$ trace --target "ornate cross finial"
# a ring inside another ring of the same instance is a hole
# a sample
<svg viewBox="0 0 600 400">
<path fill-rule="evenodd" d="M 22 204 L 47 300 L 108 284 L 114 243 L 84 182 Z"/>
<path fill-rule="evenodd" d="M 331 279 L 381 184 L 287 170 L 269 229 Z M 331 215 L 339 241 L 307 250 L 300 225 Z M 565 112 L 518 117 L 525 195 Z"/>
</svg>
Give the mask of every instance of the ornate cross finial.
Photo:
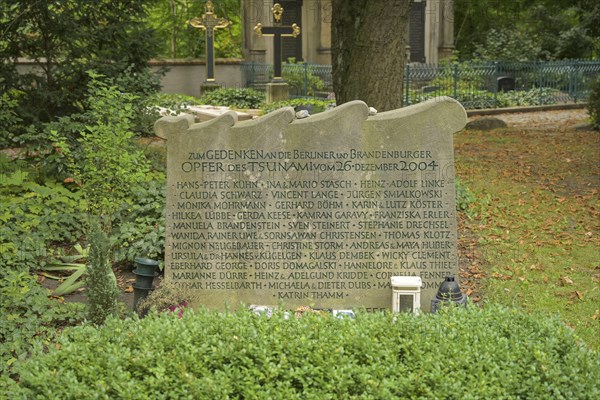
<svg viewBox="0 0 600 400">
<path fill-rule="evenodd" d="M 220 28 L 225 28 L 229 26 L 231 22 L 225 18 L 218 18 L 214 13 L 214 7 L 211 0 L 207 0 L 205 4 L 205 13 L 200 17 L 195 17 L 188 21 L 191 26 L 205 31 L 206 49 L 207 81 L 214 81 L 214 42 L 213 38 L 214 30 Z"/>
<path fill-rule="evenodd" d="M 211 0 L 207 0 L 206 4 L 205 5 L 205 12 L 206 14 L 211 13 L 211 14 L 214 13 L 214 8 Z"/>
<path fill-rule="evenodd" d="M 200 17 L 195 17 L 188 21 L 191 26 L 197 28 L 207 31 L 208 36 L 212 36 L 214 29 L 220 28 L 224 28 L 230 25 L 231 22 L 225 18 L 218 18 L 214 13 L 214 7 L 211 0 L 207 0 L 205 7 L 205 13 Z"/>
<path fill-rule="evenodd" d="M 281 18 L 284 11 L 283 7 L 278 3 L 275 3 L 271 10 L 273 14 L 275 23 L 281 23 Z"/>
<path fill-rule="evenodd" d="M 295 22 L 290 26 L 282 26 L 281 19 L 284 10 L 280 4 L 276 3 L 271 10 L 273 11 L 274 22 L 273 26 L 263 26 L 260 22 L 255 26 L 254 31 L 259 37 L 266 36 L 273 36 L 274 38 L 273 52 L 274 62 L 274 73 L 273 82 L 278 82 L 282 81 L 281 75 L 282 71 L 282 37 L 298 37 L 301 32 L 300 28 Z"/>
</svg>

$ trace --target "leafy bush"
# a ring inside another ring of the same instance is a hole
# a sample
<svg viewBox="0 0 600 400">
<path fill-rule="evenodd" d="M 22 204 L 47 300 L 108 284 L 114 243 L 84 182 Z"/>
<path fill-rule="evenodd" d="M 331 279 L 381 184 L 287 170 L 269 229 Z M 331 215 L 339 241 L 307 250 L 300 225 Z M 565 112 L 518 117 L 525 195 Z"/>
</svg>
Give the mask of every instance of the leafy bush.
<svg viewBox="0 0 600 400">
<path fill-rule="evenodd" d="M 138 78 L 128 82 L 135 86 L 124 91 L 131 93 L 137 87 L 147 66 L 147 61 L 157 54 L 157 43 L 153 30 L 143 22 L 147 6 L 139 2 L 130 1 L 120 2 L 79 2 L 62 0 L 53 3 L 18 0 L 2 0 L 2 44 L 0 48 L 0 76 L 7 78 L 0 80 L 0 93 L 12 89 L 20 90 L 25 94 L 20 100 L 19 115 L 27 124 L 45 122 L 80 111 L 83 100 L 86 96 L 86 85 L 91 80 L 86 71 L 95 70 L 109 77 L 138 74 Z M 21 57 L 28 57 L 33 64 L 32 68 L 17 74 L 16 65 Z"/>
<path fill-rule="evenodd" d="M 83 236 L 85 225 L 85 209 L 80 192 L 71 190 L 62 183 L 40 177 L 20 163 L 14 161 L 0 160 L 0 169 L 5 172 L 0 174 L 0 263 L 3 267 L 0 271 L 0 281 L 5 269 L 12 268 L 32 269 L 40 265 L 44 260 L 47 247 L 52 243 L 74 242 Z"/>
<path fill-rule="evenodd" d="M 419 91 L 411 91 L 408 105 L 418 103 L 441 96 L 449 96 L 454 98 L 458 101 L 467 109 L 480 109 L 502 107 L 527 106 L 555 104 L 557 91 L 553 89 L 545 88 L 535 88 L 525 91 L 516 91 L 500 92 L 494 93 L 486 90 L 458 89 L 455 97 L 453 89 L 440 92 L 423 93 Z"/>
<path fill-rule="evenodd" d="M 263 105 L 261 109 L 261 113 L 265 114 L 283 107 L 288 107 L 286 106 L 295 107 L 302 106 L 306 107 L 310 106 L 311 110 L 311 114 L 319 113 L 325 111 L 330 104 L 335 104 L 335 100 L 321 100 L 313 98 L 295 98 L 297 99 L 285 100 Z"/>
<path fill-rule="evenodd" d="M 161 312 L 169 310 L 175 311 L 175 309 L 181 308 L 178 314 L 184 312 L 184 309 L 188 304 L 198 300 L 198 293 L 194 291 L 181 288 L 179 288 L 172 283 L 167 281 L 162 281 L 159 287 L 151 292 L 150 294 L 137 305 L 137 312 L 142 316 L 147 315 L 150 310 L 153 309 L 158 312 Z"/>
<path fill-rule="evenodd" d="M 0 137 L 0 148 L 8 147 L 14 144 L 15 134 L 19 130 L 19 125 L 22 121 L 17 112 L 18 102 L 18 91 L 13 90 L 0 94 L 0 125 L 3 129 L 3 133 Z"/>
<path fill-rule="evenodd" d="M 179 319 L 173 313 L 149 316 L 141 321 L 110 319 L 101 330 L 88 326 L 72 328 L 63 334 L 58 345 L 16 367 L 19 383 L 14 397 L 79 398 L 93 395 L 99 398 L 119 398 L 138 399 L 167 397 L 174 398 L 432 398 L 551 398 L 586 399 L 600 397 L 600 355 L 580 345 L 572 330 L 553 318 L 536 317 L 496 306 L 441 309 L 439 313 L 420 316 L 358 313 L 355 320 L 313 315 L 288 319 L 280 312 L 269 318 L 244 311 L 233 313 L 189 312 Z"/>
<path fill-rule="evenodd" d="M 131 203 L 122 203 L 118 215 L 115 228 L 111 240 L 115 249 L 114 262 L 133 262 L 135 257 L 144 257 L 163 261 L 165 234 L 166 178 L 163 173 L 155 173 L 149 175 L 147 180 L 131 188 Z"/>
<path fill-rule="evenodd" d="M 198 101 L 200 104 L 204 104 L 218 106 L 225 106 L 240 109 L 253 109 L 260 108 L 265 100 L 265 94 L 259 91 L 249 88 L 222 88 L 205 93 Z"/>
<path fill-rule="evenodd" d="M 136 149 L 133 142 L 132 121 L 135 110 L 133 103 L 135 96 L 127 93 L 121 93 L 117 87 L 102 82 L 99 75 L 90 72 L 92 79 L 89 85 L 89 110 L 84 116 L 84 121 L 88 122 L 80 133 L 81 137 L 78 140 L 79 147 L 72 151 L 68 138 L 58 132 L 54 132 L 57 144 L 70 162 L 75 181 L 80 185 L 83 196 L 87 203 L 88 212 L 101 220 L 103 229 L 109 232 L 116 212 L 123 201 L 127 201 L 131 187 L 144 179 L 149 169 L 149 165 L 142 152 Z"/>
<path fill-rule="evenodd" d="M 117 286 L 116 278 L 113 272 L 109 258 L 110 248 L 110 243 L 107 235 L 99 226 L 95 223 L 89 236 L 90 246 L 86 280 L 87 288 L 86 295 L 88 299 L 87 312 L 89 320 L 96 324 L 102 324 L 110 315 L 114 316 L 118 315 L 119 309 L 119 298 L 120 292 Z"/>
<path fill-rule="evenodd" d="M 153 134 L 153 127 L 154 123 L 160 116 L 157 109 L 152 107 L 154 97 L 160 90 L 161 86 L 160 77 L 161 73 L 157 74 L 152 72 L 151 69 L 147 68 L 136 71 L 133 65 L 129 65 L 124 72 L 107 81 L 118 88 L 120 92 L 133 94 L 127 101 L 131 102 L 134 111 L 131 117 L 131 129 L 134 133 L 147 136 Z"/>
<path fill-rule="evenodd" d="M 588 111 L 591 117 L 592 121 L 592 125 L 595 130 L 600 130 L 600 77 L 593 82 L 591 86 L 591 90 L 588 99 Z"/>
<path fill-rule="evenodd" d="M 55 300 L 48 299 L 48 292 L 38 284 L 34 277 L 26 271 L 6 270 L 2 275 L 0 282 L 0 375 L 10 371 L 15 362 L 26 360 L 35 342 L 45 346 L 54 340 L 58 329 L 79 323 L 83 318 L 83 305 L 79 304 L 67 303 L 62 304 Z"/>
<path fill-rule="evenodd" d="M 318 67 L 310 64 L 290 62 L 282 65 L 282 78 L 289 84 L 291 93 L 295 93 L 306 96 L 315 96 L 318 91 L 324 90 L 325 86 L 323 79 L 316 75 Z"/>
</svg>

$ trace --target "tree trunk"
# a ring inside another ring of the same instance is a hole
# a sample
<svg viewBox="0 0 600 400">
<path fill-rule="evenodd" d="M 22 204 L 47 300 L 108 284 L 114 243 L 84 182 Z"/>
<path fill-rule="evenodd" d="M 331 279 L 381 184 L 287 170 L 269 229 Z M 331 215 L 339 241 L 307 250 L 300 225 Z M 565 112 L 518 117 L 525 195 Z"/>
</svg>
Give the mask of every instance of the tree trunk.
<svg viewBox="0 0 600 400">
<path fill-rule="evenodd" d="M 395 109 L 402 106 L 403 92 L 403 72 L 406 59 L 406 49 L 408 37 L 408 21 L 412 0 L 332 0 L 332 50 L 333 84 L 337 105 L 353 100 L 361 100 L 380 111 Z"/>
</svg>

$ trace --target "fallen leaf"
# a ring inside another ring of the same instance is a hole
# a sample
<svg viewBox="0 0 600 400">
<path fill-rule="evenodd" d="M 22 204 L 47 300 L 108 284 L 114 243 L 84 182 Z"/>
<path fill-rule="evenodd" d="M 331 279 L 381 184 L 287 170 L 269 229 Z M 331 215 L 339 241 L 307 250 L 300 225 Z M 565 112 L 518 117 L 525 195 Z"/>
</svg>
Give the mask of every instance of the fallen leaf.
<svg viewBox="0 0 600 400">
<path fill-rule="evenodd" d="M 134 290 L 132 286 L 127 286 L 124 290 L 125 293 L 132 293 Z"/>
<path fill-rule="evenodd" d="M 582 300 L 583 302 L 584 298 L 584 294 L 582 292 L 576 291 L 575 292 L 576 296 L 580 299 L 578 300 Z"/>
<path fill-rule="evenodd" d="M 567 276 L 562 276 L 560 279 L 560 283 L 563 285 L 573 285 L 574 283 L 571 278 L 570 278 Z"/>
</svg>

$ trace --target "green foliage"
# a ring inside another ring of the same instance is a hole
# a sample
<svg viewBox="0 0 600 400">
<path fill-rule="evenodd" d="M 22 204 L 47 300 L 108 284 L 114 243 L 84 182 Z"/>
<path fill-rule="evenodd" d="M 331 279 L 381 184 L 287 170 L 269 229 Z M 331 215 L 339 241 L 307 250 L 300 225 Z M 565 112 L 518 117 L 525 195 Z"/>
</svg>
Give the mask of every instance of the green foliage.
<svg viewBox="0 0 600 400">
<path fill-rule="evenodd" d="M 73 293 L 84 285 L 83 279 L 79 279 L 85 274 L 87 268 L 85 264 L 74 262 L 86 259 L 89 253 L 89 249 L 84 249 L 78 242 L 73 248 L 74 255 L 67 255 L 59 256 L 59 260 L 50 261 L 48 264 L 42 266 L 38 269 L 44 277 L 61 281 L 60 285 L 53 290 L 52 296 L 62 296 Z M 62 274 L 66 272 L 72 272 L 67 278 Z"/>
<path fill-rule="evenodd" d="M 217 106 L 225 106 L 240 109 L 253 109 L 260 108 L 265 100 L 265 94 L 250 88 L 243 88 L 239 89 L 235 88 L 222 88 L 205 93 L 198 101 L 201 104 L 205 104 Z"/>
<path fill-rule="evenodd" d="M 134 95 L 121 101 L 130 101 L 134 109 L 131 118 L 131 130 L 137 134 L 144 135 L 153 135 L 153 127 L 154 123 L 160 116 L 157 109 L 153 107 L 153 98 L 157 95 L 161 88 L 160 75 L 153 72 L 148 68 L 137 71 L 132 64 L 120 74 L 115 77 L 108 80 L 108 83 L 111 83 L 118 88 L 120 92 Z"/>
<path fill-rule="evenodd" d="M 0 148 L 8 147 L 14 144 L 15 134 L 18 130 L 19 126 L 22 121 L 17 112 L 18 102 L 18 92 L 14 91 L 7 92 L 0 94 L 0 125 L 3 129 L 3 133 L 0 137 Z"/>
<path fill-rule="evenodd" d="M 539 105 L 556 104 L 556 96 L 557 90 L 545 88 L 540 89 L 535 88 L 525 91 L 492 92 L 484 90 L 466 89 L 457 90 L 455 96 L 453 91 L 424 93 L 420 91 L 410 91 L 410 97 L 409 104 L 414 104 L 428 100 L 442 95 L 446 95 L 454 98 L 458 101 L 467 109 L 480 109 L 502 107 L 529 106 Z"/>
<path fill-rule="evenodd" d="M 158 312 L 163 312 L 172 309 L 177 308 L 177 306 L 184 307 L 190 303 L 198 300 L 198 293 L 192 290 L 177 287 L 174 284 L 167 281 L 162 281 L 159 287 L 151 292 L 150 294 L 137 305 L 137 311 L 139 315 L 144 316 L 152 309 Z"/>
<path fill-rule="evenodd" d="M 12 369 L 16 362 L 24 362 L 28 357 L 35 342 L 45 346 L 49 345 L 55 338 L 58 329 L 78 323 L 83 319 L 83 308 L 80 304 L 66 303 L 62 304 L 55 300 L 49 300 L 47 291 L 38 284 L 33 276 L 26 271 L 7 270 L 2 273 L 0 281 L 0 375 L 4 375 Z"/>
<path fill-rule="evenodd" d="M 166 178 L 163 173 L 155 173 L 149 175 L 147 180 L 131 188 L 131 203 L 122 203 L 111 239 L 115 249 L 114 258 L 115 262 L 133 261 L 136 257 L 144 257 L 163 261 L 165 234 Z"/>
<path fill-rule="evenodd" d="M 116 278 L 112 270 L 109 257 L 110 251 L 110 242 L 105 232 L 97 224 L 93 224 L 89 237 L 90 247 L 86 280 L 87 289 L 86 294 L 88 299 L 87 310 L 87 314 L 88 318 L 92 323 L 100 325 L 110 316 L 116 316 L 119 312 L 119 298 L 120 292 L 117 286 Z"/>
<path fill-rule="evenodd" d="M 132 103 L 135 99 L 133 95 L 120 92 L 116 86 L 110 86 L 99 80 L 100 76 L 90 73 L 92 77 L 89 87 L 89 109 L 84 120 L 89 121 L 78 140 L 80 151 L 71 151 L 69 144 L 64 136 L 56 142 L 70 162 L 75 181 L 80 185 L 82 194 L 87 203 L 88 212 L 101 220 L 104 230 L 110 231 L 113 219 L 122 202 L 128 201 L 131 187 L 144 180 L 149 168 L 143 153 L 136 148 L 133 143 L 132 120 L 135 109 Z"/>
<path fill-rule="evenodd" d="M 86 70 L 94 70 L 106 76 L 115 77 L 124 74 L 141 73 L 148 67 L 147 61 L 156 54 L 157 47 L 152 31 L 144 22 L 145 12 L 143 2 L 128 0 L 118 2 L 105 0 L 98 1 L 56 0 L 51 2 L 22 0 L 3 0 L 0 10 L 0 75 L 0 92 L 15 89 L 24 93 L 19 100 L 18 114 L 26 126 L 54 120 L 58 117 L 80 112 L 90 77 L 86 74 Z M 26 58 L 33 61 L 33 67 L 27 73 L 17 74 L 15 66 L 18 58 Z M 126 92 L 133 92 L 133 88 L 127 88 Z"/>
<path fill-rule="evenodd" d="M 600 130 L 600 78 L 597 78 L 591 86 L 591 90 L 588 99 L 588 111 L 590 115 L 592 120 L 592 124 L 595 130 Z"/>
<path fill-rule="evenodd" d="M 485 60 L 520 61 L 532 61 L 540 59 L 542 48 L 535 36 L 533 36 L 529 33 L 513 27 L 514 28 L 498 29 L 491 28 L 482 44 L 477 46 L 473 54 L 476 59 Z"/>
<path fill-rule="evenodd" d="M 315 96 L 320 91 L 324 90 L 325 86 L 324 81 L 316 74 L 318 67 L 314 65 L 303 63 L 297 63 L 293 62 L 291 63 L 282 65 L 282 77 L 290 86 L 290 92 L 297 93 L 307 96 Z"/>
<path fill-rule="evenodd" d="M 172 111 L 175 116 L 180 112 L 184 110 L 187 106 L 194 105 L 202 105 L 198 98 L 189 95 L 177 94 L 157 93 L 150 97 L 149 102 L 151 107 L 160 107 L 168 109 Z"/>
<path fill-rule="evenodd" d="M 335 100 L 322 100 L 314 98 L 296 98 L 298 99 L 293 99 L 276 102 L 268 104 L 264 104 L 261 109 L 261 113 L 265 114 L 283 107 L 288 107 L 286 106 L 295 107 L 303 106 L 305 107 L 310 106 L 311 110 L 311 114 L 319 113 L 325 111 L 330 104 L 335 104 Z"/>
<path fill-rule="evenodd" d="M 287 318 L 280 312 L 269 318 L 244 311 L 233 313 L 198 312 L 184 314 L 183 319 L 171 314 L 152 315 L 139 321 L 111 319 L 100 330 L 87 326 L 70 329 L 63 334 L 60 347 L 38 355 L 16 369 L 19 379 L 16 396 L 25 398 L 46 397 L 76 398 L 92 391 L 100 398 L 144 399 L 158 397 L 165 393 L 174 398 L 380 398 L 560 398 L 579 399 L 600 397 L 600 385 L 596 378 L 600 372 L 599 354 L 580 345 L 572 330 L 555 319 L 532 317 L 510 309 L 489 306 L 484 309 L 447 307 L 438 313 L 419 316 L 358 313 L 356 320 L 310 315 L 299 318 Z"/>
<path fill-rule="evenodd" d="M 600 50 L 600 5 L 596 1 L 582 0 L 567 2 L 560 0 L 513 0 L 509 2 L 501 2 L 490 0 L 473 1 L 469 0 L 455 0 L 454 8 L 455 34 L 455 42 L 457 51 L 463 59 L 470 59 L 475 56 L 496 60 L 514 59 L 545 60 L 575 58 L 597 58 Z"/>
<path fill-rule="evenodd" d="M 201 17 L 205 12 L 205 1 L 181 0 L 183 1 L 156 1 L 147 7 L 148 12 L 147 23 L 155 31 L 160 42 L 159 55 L 164 58 L 202 58 L 205 53 L 205 34 L 202 30 L 189 26 L 189 20 L 195 17 Z M 242 57 L 242 28 L 240 2 L 236 0 L 222 0 L 213 2 L 215 15 L 219 18 L 223 17 L 232 22 L 227 28 L 215 30 L 214 43 L 216 57 Z"/>
<path fill-rule="evenodd" d="M 459 211 L 465 212 L 467 216 L 471 216 L 470 205 L 477 201 L 475 194 L 468 188 L 460 178 L 456 177 L 455 180 L 456 202 L 456 209 Z"/>
<path fill-rule="evenodd" d="M 52 243 L 72 242 L 77 240 L 83 235 L 85 224 L 84 205 L 79 191 L 69 189 L 63 184 L 50 179 L 44 179 L 40 182 L 36 182 L 36 174 L 18 163 L 13 161 L 8 164 L 9 160 L 0 160 L 0 168 L 3 172 L 0 176 L 0 263 L 5 268 L 15 268 L 32 269 L 43 263 L 46 255 L 46 248 Z"/>
</svg>

